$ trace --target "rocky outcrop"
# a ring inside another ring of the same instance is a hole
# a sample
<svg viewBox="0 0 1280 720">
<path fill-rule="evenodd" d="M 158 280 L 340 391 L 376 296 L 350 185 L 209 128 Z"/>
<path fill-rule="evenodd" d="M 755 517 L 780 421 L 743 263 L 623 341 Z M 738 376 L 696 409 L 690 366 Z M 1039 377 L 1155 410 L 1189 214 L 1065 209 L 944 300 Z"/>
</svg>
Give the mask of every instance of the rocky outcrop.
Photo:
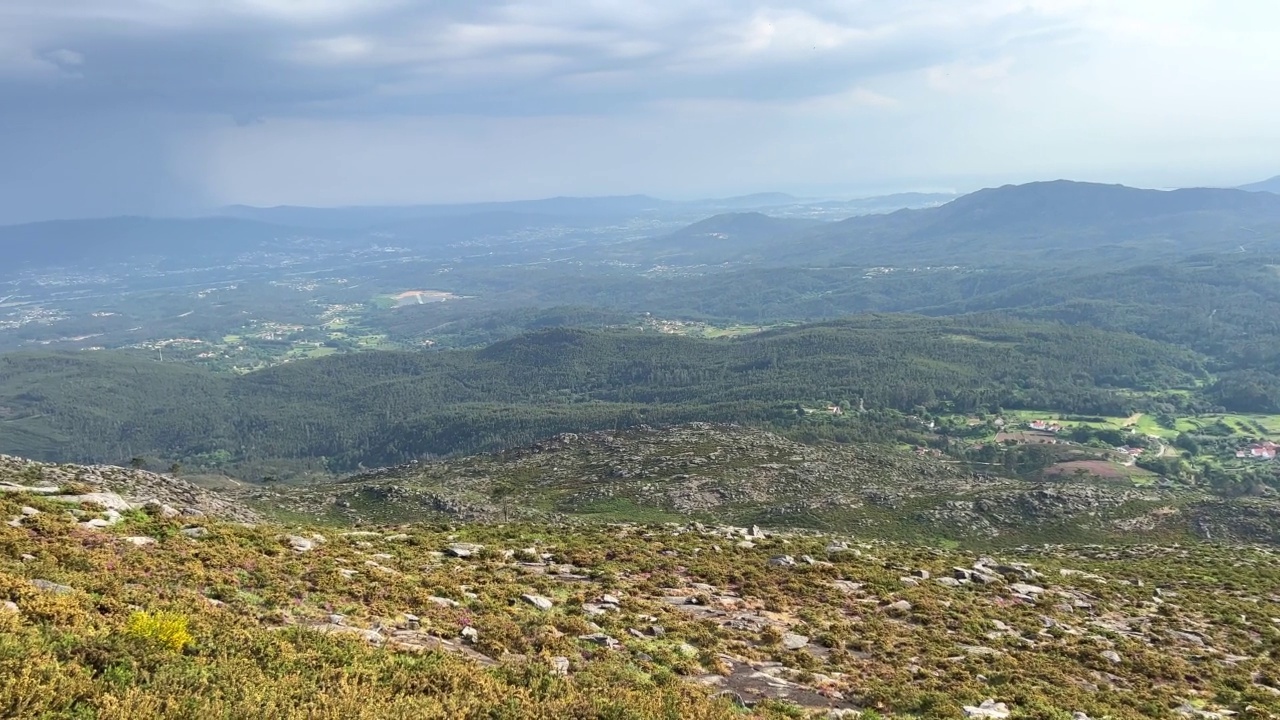
<svg viewBox="0 0 1280 720">
<path fill-rule="evenodd" d="M 48 464 L 0 454 L 0 491 L 40 494 L 73 504 L 92 504 L 117 512 L 150 506 L 165 514 L 192 516 L 208 516 L 243 522 L 260 522 L 260 515 L 241 504 L 179 478 L 140 470 L 104 465 Z"/>
</svg>

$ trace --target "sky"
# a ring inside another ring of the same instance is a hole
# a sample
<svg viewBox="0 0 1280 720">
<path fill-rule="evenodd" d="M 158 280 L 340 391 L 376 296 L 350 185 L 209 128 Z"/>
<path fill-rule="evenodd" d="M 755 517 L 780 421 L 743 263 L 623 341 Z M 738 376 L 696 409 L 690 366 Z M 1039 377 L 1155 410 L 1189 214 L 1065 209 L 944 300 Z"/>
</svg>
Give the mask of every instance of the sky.
<svg viewBox="0 0 1280 720">
<path fill-rule="evenodd" d="M 674 199 L 775 191 L 827 197 L 852 197 L 907 190 L 969 190 L 1012 182 L 1064 178 L 1157 187 L 1240 184 L 1280 174 L 1280 4 L 1272 0 L 795 0 L 785 3 L 720 0 L 0 0 L 0 223 L 101 215 L 195 213 L 231 203 L 317 205 L 406 204 L 642 193 Z"/>
</svg>

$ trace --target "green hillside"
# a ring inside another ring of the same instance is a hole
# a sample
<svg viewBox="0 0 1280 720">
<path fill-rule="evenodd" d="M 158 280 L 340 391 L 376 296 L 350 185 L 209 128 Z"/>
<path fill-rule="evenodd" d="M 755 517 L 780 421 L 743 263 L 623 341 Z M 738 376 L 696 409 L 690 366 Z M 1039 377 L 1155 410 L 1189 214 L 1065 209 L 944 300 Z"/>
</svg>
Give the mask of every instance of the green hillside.
<svg viewBox="0 0 1280 720">
<path fill-rule="evenodd" d="M 906 316 L 867 316 L 829 323 L 794 327 L 736 338 L 702 339 L 650 333 L 548 329 L 476 350 L 441 353 L 369 352 L 299 361 L 238 377 L 112 353 L 13 353 L 0 357 L 0 426 L 23 430 L 0 434 L 0 452 L 64 459 L 121 461 L 140 455 L 207 464 L 216 460 L 322 459 L 333 469 L 394 463 L 417 457 L 511 447 L 559 432 L 693 421 L 731 421 L 786 427 L 795 423 L 801 406 L 825 408 L 829 403 L 913 411 L 918 408 L 965 412 L 979 407 L 1044 408 L 1091 414 L 1127 414 L 1140 399 L 1136 392 L 1195 386 L 1207 377 L 1196 354 L 1125 334 L 988 317 L 934 319 Z"/>
</svg>

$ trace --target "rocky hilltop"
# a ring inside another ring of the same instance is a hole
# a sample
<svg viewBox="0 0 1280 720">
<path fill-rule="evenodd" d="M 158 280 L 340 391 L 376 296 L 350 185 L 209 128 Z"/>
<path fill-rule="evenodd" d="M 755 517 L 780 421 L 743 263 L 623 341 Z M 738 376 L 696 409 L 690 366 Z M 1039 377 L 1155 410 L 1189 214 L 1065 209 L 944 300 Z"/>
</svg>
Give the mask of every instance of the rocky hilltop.
<svg viewBox="0 0 1280 720">
<path fill-rule="evenodd" d="M 69 505 L 85 505 L 102 508 L 115 518 L 120 512 L 150 506 L 171 516 L 208 516 L 244 522 L 260 521 L 258 514 L 236 502 L 176 477 L 128 468 L 104 465 L 84 465 L 43 463 L 0 454 L 0 493 L 42 495 Z"/>
<path fill-rule="evenodd" d="M 694 423 L 677 427 L 563 435 L 504 453 L 378 469 L 331 484 L 278 490 L 256 489 L 242 498 L 265 511 L 283 510 L 329 521 L 349 523 L 405 522 L 423 519 L 490 522 L 507 520 L 696 521 L 848 531 L 875 537 L 923 541 L 962 539 L 1011 544 L 1033 541 L 1098 541 L 1139 538 L 1154 540 L 1212 539 L 1271 542 L 1280 541 L 1280 504 L 1269 498 L 1224 499 L 1188 486 L 1138 487 L 1130 482 L 1086 477 L 1058 478 L 1037 482 L 972 471 L 934 456 L 876 445 L 809 445 L 746 427 Z"/>
</svg>

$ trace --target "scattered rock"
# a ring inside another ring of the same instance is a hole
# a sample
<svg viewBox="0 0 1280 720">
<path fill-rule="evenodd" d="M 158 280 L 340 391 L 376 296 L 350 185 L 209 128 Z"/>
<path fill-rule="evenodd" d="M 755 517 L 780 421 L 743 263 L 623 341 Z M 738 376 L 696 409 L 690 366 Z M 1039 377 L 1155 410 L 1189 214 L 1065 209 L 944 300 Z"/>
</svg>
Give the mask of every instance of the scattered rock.
<svg viewBox="0 0 1280 720">
<path fill-rule="evenodd" d="M 768 562 L 769 566 L 783 566 L 787 567 L 794 566 L 797 564 L 795 559 L 789 555 L 781 555 L 770 558 Z"/>
<path fill-rule="evenodd" d="M 1003 720 L 1011 715 L 1011 713 L 1005 703 L 996 702 L 993 700 L 989 699 L 984 701 L 979 706 L 964 706 L 963 710 L 966 717 L 971 718 L 987 718 L 993 720 Z"/>
<path fill-rule="evenodd" d="M 531 594 L 523 594 L 522 599 L 540 610 L 547 611 L 552 609 L 554 605 L 553 601 L 543 596 Z"/>
<path fill-rule="evenodd" d="M 552 657 L 550 661 L 553 672 L 558 675 L 567 676 L 570 670 L 570 662 L 569 658 L 562 656 L 555 656 L 557 657 Z"/>
<path fill-rule="evenodd" d="M 29 582 L 34 586 L 44 591 L 56 594 L 65 594 L 75 592 L 72 587 L 55 583 L 44 579 L 33 579 Z"/>
<path fill-rule="evenodd" d="M 784 648 L 788 650 L 798 650 L 808 646 L 810 641 L 809 637 L 792 633 L 783 633 L 781 643 Z"/>
<path fill-rule="evenodd" d="M 459 558 L 469 558 L 481 551 L 484 547 L 481 545 L 465 543 L 451 545 L 447 548 L 447 552 L 454 557 Z"/>
<path fill-rule="evenodd" d="M 440 607 L 453 608 L 461 607 L 457 601 L 447 598 L 436 596 L 431 596 L 426 599 L 432 603 Z"/>
<path fill-rule="evenodd" d="M 187 537 L 197 539 L 209 537 L 210 532 L 206 527 L 189 527 L 181 530 L 181 534 Z"/>
<path fill-rule="evenodd" d="M 130 536 L 123 538 L 123 541 L 134 545 L 140 547 L 157 543 L 157 539 L 146 536 Z"/>
<path fill-rule="evenodd" d="M 311 551 L 315 545 L 313 540 L 299 536 L 291 535 L 285 539 L 293 551 L 300 553 Z"/>
<path fill-rule="evenodd" d="M 6 600 L 0 603 L 0 612 L 10 612 L 15 613 L 19 611 L 19 607 L 12 601 Z"/>
<path fill-rule="evenodd" d="M 159 516 L 166 519 L 172 519 L 178 517 L 181 513 L 176 509 L 155 499 L 147 501 L 143 506 L 143 509 L 150 514 Z"/>
<path fill-rule="evenodd" d="M 886 610 L 897 613 L 907 613 L 911 611 L 913 606 L 910 602 L 904 599 L 891 603 L 885 607 Z"/>
<path fill-rule="evenodd" d="M 1113 650 L 1107 650 L 1100 653 L 1100 656 L 1105 659 L 1114 664 L 1118 664 L 1122 662 L 1122 658 L 1118 653 Z"/>
<path fill-rule="evenodd" d="M 479 641 L 479 633 L 474 627 L 468 626 L 463 628 L 460 634 L 463 639 L 474 644 Z"/>
<path fill-rule="evenodd" d="M 120 511 L 127 511 L 133 509 L 133 505 L 116 493 L 99 492 L 76 495 L 62 495 L 50 496 L 50 500 L 73 504 L 86 504 L 97 505 L 105 509 Z"/>
<path fill-rule="evenodd" d="M 594 634 L 583 635 L 578 637 L 579 640 L 592 643 L 609 649 L 616 648 L 620 643 L 615 639 L 603 633 L 592 633 Z"/>
</svg>

